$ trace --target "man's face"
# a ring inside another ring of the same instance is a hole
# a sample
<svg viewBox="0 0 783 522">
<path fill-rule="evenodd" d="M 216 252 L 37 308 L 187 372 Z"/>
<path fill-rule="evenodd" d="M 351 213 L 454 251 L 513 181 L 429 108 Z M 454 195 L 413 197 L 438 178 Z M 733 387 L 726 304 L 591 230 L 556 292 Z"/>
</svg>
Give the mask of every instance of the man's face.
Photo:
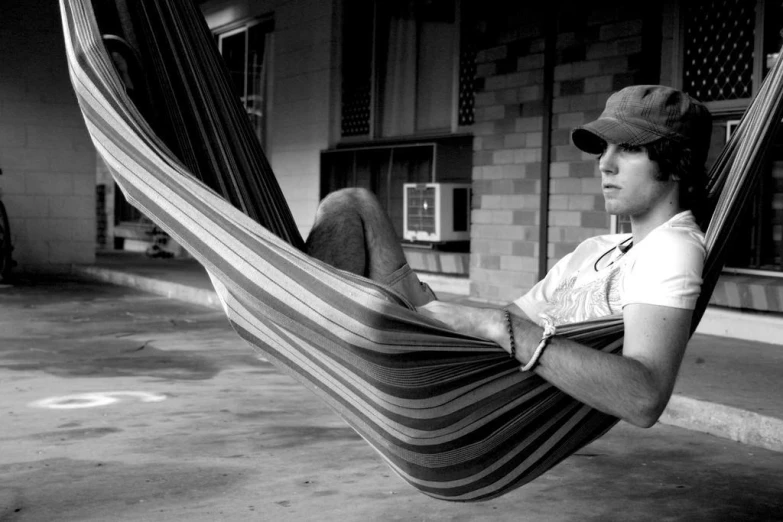
<svg viewBox="0 0 783 522">
<path fill-rule="evenodd" d="M 641 217 L 662 205 L 669 205 L 677 201 L 676 197 L 672 200 L 672 195 L 676 196 L 678 189 L 676 182 L 658 180 L 658 165 L 650 159 L 645 148 L 613 144 L 609 143 L 598 161 L 602 179 L 602 185 L 606 211 L 611 214 Z"/>
</svg>

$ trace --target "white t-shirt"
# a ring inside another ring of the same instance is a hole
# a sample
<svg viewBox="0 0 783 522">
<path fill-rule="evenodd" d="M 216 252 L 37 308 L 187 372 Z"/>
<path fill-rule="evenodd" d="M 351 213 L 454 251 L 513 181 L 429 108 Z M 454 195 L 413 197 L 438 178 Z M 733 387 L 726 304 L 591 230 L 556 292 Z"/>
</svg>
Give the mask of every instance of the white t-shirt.
<svg viewBox="0 0 783 522">
<path fill-rule="evenodd" d="M 700 291 L 705 254 L 704 236 L 690 211 L 683 211 L 649 233 L 642 241 L 628 249 L 632 238 L 631 234 L 617 234 L 598 236 L 584 241 L 571 253 L 560 260 L 539 283 L 515 302 L 531 319 L 543 325 L 544 318 L 556 325 L 585 321 L 620 313 L 627 304 L 649 304 L 694 310 Z"/>
</svg>

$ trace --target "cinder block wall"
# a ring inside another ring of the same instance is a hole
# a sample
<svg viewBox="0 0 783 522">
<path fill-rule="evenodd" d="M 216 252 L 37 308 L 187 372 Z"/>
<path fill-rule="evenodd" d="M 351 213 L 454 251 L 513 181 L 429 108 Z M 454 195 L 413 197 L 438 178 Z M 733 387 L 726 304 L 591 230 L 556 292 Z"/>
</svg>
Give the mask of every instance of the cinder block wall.
<svg viewBox="0 0 783 522">
<path fill-rule="evenodd" d="M 504 19 L 507 28 L 478 52 L 477 73 L 481 87 L 476 98 L 476 123 L 474 127 L 474 193 L 471 246 L 471 296 L 488 301 L 507 302 L 527 291 L 538 279 L 541 206 L 542 147 L 544 132 L 544 57 L 546 15 L 531 10 L 527 12 L 508 13 Z M 636 8 L 620 2 L 595 2 L 583 7 L 575 5 L 561 13 L 557 19 L 552 118 L 547 266 L 551 267 L 585 238 L 609 232 L 610 220 L 604 209 L 595 158 L 576 149 L 570 142 L 570 129 L 598 117 L 610 93 L 631 84 L 659 82 L 661 19 L 648 7 Z M 648 59 L 657 52 L 657 59 L 650 64 Z"/>
<path fill-rule="evenodd" d="M 9 215 L 15 249 L 14 255 L 20 271 L 66 271 L 74 263 L 92 263 L 95 255 L 95 156 L 68 76 L 58 3 L 47 0 L 26 0 L 26 2 L 4 2 L 0 16 L 0 151 L 0 190 Z"/>
<path fill-rule="evenodd" d="M 334 2 L 314 0 L 211 0 L 200 4 L 208 24 L 213 30 L 231 23 L 271 14 L 275 22 L 273 50 L 272 81 L 269 141 L 266 152 L 302 235 L 306 237 L 312 224 L 319 198 L 320 180 L 320 151 L 328 147 L 331 129 L 330 112 L 333 105 L 332 70 L 336 62 L 332 59 L 335 10 Z"/>
<path fill-rule="evenodd" d="M 275 40 L 276 44 L 272 124 L 273 166 L 301 233 L 306 238 L 312 225 L 320 194 L 320 152 L 329 146 L 331 109 L 333 92 L 331 84 L 335 62 L 332 58 L 333 40 L 334 3 L 317 0 L 297 0 L 290 2 L 282 2 L 276 12 Z"/>
<path fill-rule="evenodd" d="M 506 28 L 488 33 L 489 42 L 497 45 L 479 50 L 477 57 L 477 76 L 481 87 L 476 95 L 475 106 L 473 178 L 473 206 L 471 232 L 471 296 L 490 301 L 508 301 L 519 295 L 520 289 L 532 287 L 536 280 L 537 253 L 539 238 L 542 148 L 544 111 L 543 97 L 544 53 L 543 17 L 532 10 L 508 15 Z"/>
</svg>

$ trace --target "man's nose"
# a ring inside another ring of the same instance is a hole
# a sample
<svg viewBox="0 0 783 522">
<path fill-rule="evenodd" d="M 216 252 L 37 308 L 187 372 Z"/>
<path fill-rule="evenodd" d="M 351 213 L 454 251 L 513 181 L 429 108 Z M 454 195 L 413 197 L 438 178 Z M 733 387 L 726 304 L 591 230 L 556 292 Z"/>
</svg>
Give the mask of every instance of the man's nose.
<svg viewBox="0 0 783 522">
<path fill-rule="evenodd" d="M 616 151 L 612 145 L 608 145 L 599 159 L 599 171 L 603 174 L 612 174 L 616 173 L 617 168 L 616 159 Z"/>
</svg>

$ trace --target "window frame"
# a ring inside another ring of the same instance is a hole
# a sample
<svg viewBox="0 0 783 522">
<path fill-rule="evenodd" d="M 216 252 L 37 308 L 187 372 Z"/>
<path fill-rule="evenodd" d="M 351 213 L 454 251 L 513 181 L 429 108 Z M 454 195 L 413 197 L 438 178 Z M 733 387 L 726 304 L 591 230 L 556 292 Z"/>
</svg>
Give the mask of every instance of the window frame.
<svg viewBox="0 0 783 522">
<path fill-rule="evenodd" d="M 453 42 L 452 57 L 451 100 L 450 123 L 449 127 L 428 131 L 420 131 L 416 130 L 411 134 L 388 136 L 382 136 L 380 116 L 383 112 L 383 104 L 380 81 L 382 76 L 379 43 L 379 16 L 377 4 L 380 0 L 372 0 L 372 41 L 370 101 L 369 130 L 367 134 L 346 136 L 342 134 L 341 121 L 342 117 L 343 103 L 341 96 L 337 97 L 337 104 L 335 128 L 336 143 L 351 145 L 371 142 L 381 144 L 387 142 L 413 142 L 447 136 L 452 136 L 472 133 L 473 125 L 459 125 L 460 50 L 463 43 L 462 18 L 462 0 L 454 0 L 454 14 L 456 30 L 456 37 Z M 340 55 L 341 65 L 336 69 L 341 85 L 344 80 L 342 72 L 342 61 L 345 57 Z M 344 37 L 344 29 L 341 23 L 340 28 L 341 39 Z"/>
<path fill-rule="evenodd" d="M 764 77 L 764 69 L 767 57 L 765 52 L 767 4 L 768 0 L 755 0 L 755 14 L 754 39 L 752 73 L 752 96 L 756 95 Z M 672 78 L 672 86 L 679 89 L 683 89 L 685 26 L 683 16 L 684 0 L 676 2 L 674 39 L 673 43 Z M 726 143 L 730 139 L 730 134 L 739 122 L 739 119 L 752 101 L 752 97 L 742 99 L 705 102 L 705 106 L 709 109 L 714 118 L 726 123 Z M 744 275 L 783 278 L 783 271 L 728 266 L 724 266 L 722 270 L 724 274 Z M 616 223 L 613 219 L 611 230 L 615 230 Z"/>
<path fill-rule="evenodd" d="M 631 232 L 630 227 L 630 220 L 625 216 L 621 216 L 613 214 L 610 217 L 610 234 L 623 234 Z"/>
<path fill-rule="evenodd" d="M 271 127 L 271 114 L 273 93 L 274 63 L 274 18 L 270 15 L 263 15 L 230 23 L 213 29 L 212 32 L 220 55 L 222 56 L 222 43 L 225 38 L 244 32 L 245 36 L 245 45 L 244 49 L 245 57 L 244 63 L 243 86 L 244 98 L 247 98 L 249 77 L 248 70 L 249 30 L 253 27 L 266 24 L 270 27 L 267 33 L 269 35 L 268 46 L 264 53 L 268 59 L 266 75 L 264 86 L 266 95 L 263 104 L 263 140 L 259 140 L 263 150 L 269 154 L 269 138 Z M 247 103 L 243 98 L 242 103 Z"/>
<path fill-rule="evenodd" d="M 752 74 L 752 93 L 751 97 L 732 100 L 724 100 L 705 102 L 706 106 L 714 116 L 722 116 L 742 113 L 749 105 L 752 99 L 757 93 L 763 78 L 764 56 L 764 24 L 766 0 L 756 0 L 755 8 L 756 16 L 754 31 L 754 60 Z M 672 87 L 682 90 L 684 81 L 684 45 L 686 38 L 683 11 L 686 1 L 681 0 L 676 3 L 674 40 L 673 45 L 674 49 L 672 67 Z M 755 57 L 762 57 L 756 60 Z"/>
<path fill-rule="evenodd" d="M 780 278 L 783 279 L 783 271 L 767 270 L 756 268 L 747 268 L 728 266 L 724 266 L 722 272 L 727 274 L 738 275 L 755 275 L 759 276 Z M 726 120 L 726 143 L 730 140 L 732 134 L 736 129 L 740 123 L 739 119 Z"/>
</svg>

